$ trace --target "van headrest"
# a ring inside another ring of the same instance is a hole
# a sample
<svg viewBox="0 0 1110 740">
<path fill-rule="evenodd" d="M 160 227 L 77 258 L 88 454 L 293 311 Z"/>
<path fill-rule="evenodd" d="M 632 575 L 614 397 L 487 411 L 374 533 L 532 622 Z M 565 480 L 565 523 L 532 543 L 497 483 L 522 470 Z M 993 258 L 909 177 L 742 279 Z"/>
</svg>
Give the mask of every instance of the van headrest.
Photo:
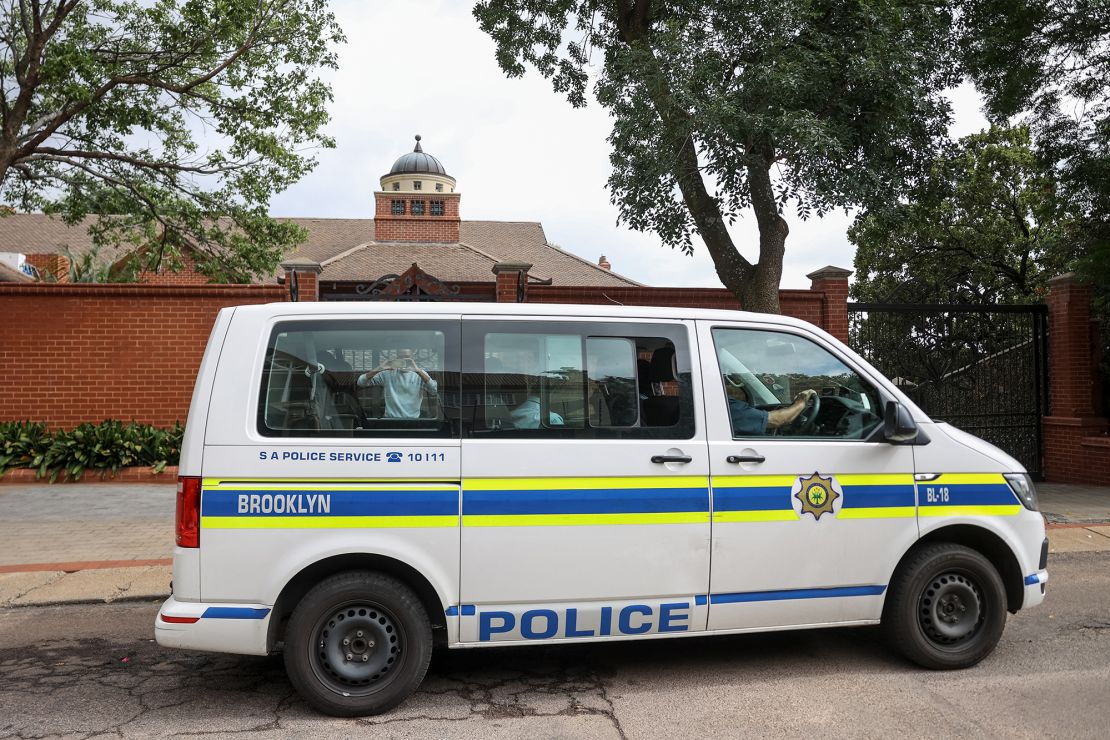
<svg viewBox="0 0 1110 740">
<path fill-rule="evenodd" d="M 672 347 L 663 347 L 654 351 L 651 360 L 651 376 L 652 382 L 660 383 L 663 382 L 669 382 L 677 380 L 677 373 L 675 351 Z"/>
<path fill-rule="evenodd" d="M 637 373 L 638 387 L 640 392 L 645 395 L 652 395 L 651 383 L 653 382 L 651 376 L 651 364 L 647 359 L 639 358 L 637 361 Z"/>
</svg>

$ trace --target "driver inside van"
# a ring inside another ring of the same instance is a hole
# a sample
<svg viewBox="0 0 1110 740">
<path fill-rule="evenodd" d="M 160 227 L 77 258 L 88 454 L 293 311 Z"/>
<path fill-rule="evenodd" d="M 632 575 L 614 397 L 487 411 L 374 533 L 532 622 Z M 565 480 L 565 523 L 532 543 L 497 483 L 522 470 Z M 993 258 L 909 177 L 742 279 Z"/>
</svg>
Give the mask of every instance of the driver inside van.
<svg viewBox="0 0 1110 740">
<path fill-rule="evenodd" d="M 437 390 L 437 383 L 428 373 L 417 364 L 411 349 L 399 349 L 395 359 L 384 359 L 376 369 L 358 376 L 357 383 L 359 387 L 384 386 L 385 415 L 387 418 L 410 419 L 420 418 L 424 391 L 434 394 Z"/>
<path fill-rule="evenodd" d="M 733 432 L 734 436 L 750 436 L 766 434 L 768 429 L 778 429 L 796 420 L 801 414 L 811 399 L 818 394 L 811 389 L 804 390 L 797 394 L 790 405 L 781 408 L 768 410 L 759 409 L 752 405 L 743 384 L 742 377 L 738 374 L 725 374 L 724 377 Z"/>
</svg>

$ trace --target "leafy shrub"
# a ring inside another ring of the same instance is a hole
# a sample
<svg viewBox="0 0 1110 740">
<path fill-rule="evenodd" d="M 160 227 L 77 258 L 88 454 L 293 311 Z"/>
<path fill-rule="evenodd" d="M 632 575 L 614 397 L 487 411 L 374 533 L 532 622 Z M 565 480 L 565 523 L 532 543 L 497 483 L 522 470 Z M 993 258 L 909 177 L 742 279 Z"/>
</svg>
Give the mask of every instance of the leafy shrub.
<svg viewBox="0 0 1110 740">
<path fill-rule="evenodd" d="M 98 424 L 84 423 L 71 430 L 60 430 L 51 434 L 44 425 L 27 422 L 0 423 L 0 474 L 8 467 L 36 468 L 36 477 L 49 476 L 53 483 L 61 473 L 77 481 L 87 470 L 98 471 L 101 475 L 118 473 L 120 468 L 131 466 L 148 466 L 157 474 L 167 466 L 178 464 L 184 428 L 178 423 L 168 430 L 134 422 L 126 423 L 115 420 L 106 420 Z"/>
<path fill-rule="evenodd" d="M 52 437 L 45 424 L 23 421 L 19 422 L 0 422 L 0 476 L 9 468 L 38 468 L 44 456 L 52 441 Z"/>
</svg>

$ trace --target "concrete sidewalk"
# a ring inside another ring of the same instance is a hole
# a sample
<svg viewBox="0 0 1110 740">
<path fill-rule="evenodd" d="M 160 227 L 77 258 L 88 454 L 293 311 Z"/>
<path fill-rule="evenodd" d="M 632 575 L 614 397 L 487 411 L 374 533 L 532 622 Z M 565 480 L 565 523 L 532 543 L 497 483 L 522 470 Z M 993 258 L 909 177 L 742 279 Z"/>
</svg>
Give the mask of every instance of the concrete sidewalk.
<svg viewBox="0 0 1110 740">
<path fill-rule="evenodd" d="M 0 608 L 57 603 L 98 602 L 168 596 L 174 537 L 175 485 L 154 484 L 91 483 L 58 485 L 0 485 Z M 1050 552 L 1110 551 L 1110 487 L 1039 484 L 1041 508 L 1049 525 Z"/>
</svg>

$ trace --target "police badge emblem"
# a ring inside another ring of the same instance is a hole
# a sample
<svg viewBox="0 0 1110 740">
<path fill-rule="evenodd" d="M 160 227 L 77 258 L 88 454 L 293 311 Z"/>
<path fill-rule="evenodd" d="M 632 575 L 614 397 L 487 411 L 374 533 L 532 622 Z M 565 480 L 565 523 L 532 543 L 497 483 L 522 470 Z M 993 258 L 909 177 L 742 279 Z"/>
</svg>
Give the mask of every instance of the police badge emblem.
<svg viewBox="0 0 1110 740">
<path fill-rule="evenodd" d="M 811 476 L 805 477 L 799 476 L 797 483 L 800 489 L 793 495 L 801 504 L 800 514 L 811 513 L 817 521 L 824 514 L 834 514 L 834 503 L 842 494 L 834 488 L 836 485 L 832 476 L 824 477 L 815 471 Z"/>
</svg>

